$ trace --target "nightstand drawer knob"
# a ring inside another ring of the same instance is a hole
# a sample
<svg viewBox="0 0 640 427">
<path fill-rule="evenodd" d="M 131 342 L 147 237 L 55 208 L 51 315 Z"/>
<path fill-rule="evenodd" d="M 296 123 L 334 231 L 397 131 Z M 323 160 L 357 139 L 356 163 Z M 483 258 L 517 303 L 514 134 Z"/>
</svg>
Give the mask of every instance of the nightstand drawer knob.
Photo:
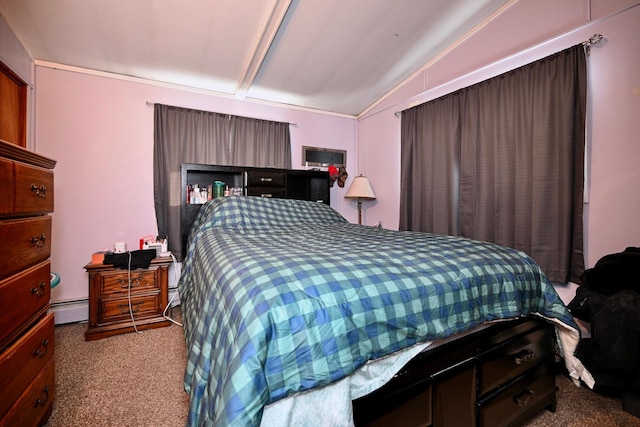
<svg viewBox="0 0 640 427">
<path fill-rule="evenodd" d="M 269 177 L 261 177 L 260 180 L 262 182 L 273 182 L 273 178 Z"/>
<path fill-rule="evenodd" d="M 534 359 L 536 355 L 532 352 L 528 350 L 523 350 L 523 351 L 517 354 L 514 359 L 516 365 L 521 365 L 526 363 Z"/>
<path fill-rule="evenodd" d="M 142 304 L 142 302 L 136 302 L 131 304 L 131 309 L 130 311 L 129 304 L 119 304 L 118 306 L 120 309 L 122 314 L 125 314 L 130 312 L 134 314 L 139 312 Z"/>
<path fill-rule="evenodd" d="M 132 280 L 130 281 L 126 279 L 118 279 L 121 288 L 125 289 L 129 287 L 129 283 L 131 283 L 130 286 L 131 288 L 136 287 L 140 285 L 140 281 L 142 278 L 142 276 L 139 276 L 135 278 L 130 279 Z"/>
<path fill-rule="evenodd" d="M 39 348 L 34 349 L 33 352 L 34 357 L 42 358 L 46 355 L 48 348 L 48 340 L 44 339 L 41 344 Z"/>
</svg>

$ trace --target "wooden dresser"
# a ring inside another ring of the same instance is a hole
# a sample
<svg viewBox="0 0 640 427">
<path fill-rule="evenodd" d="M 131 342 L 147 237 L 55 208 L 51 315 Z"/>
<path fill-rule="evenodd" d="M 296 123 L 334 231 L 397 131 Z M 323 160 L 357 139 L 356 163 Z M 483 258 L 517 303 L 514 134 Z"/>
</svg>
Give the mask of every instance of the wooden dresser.
<svg viewBox="0 0 640 427">
<path fill-rule="evenodd" d="M 0 140 L 0 328 L 0 426 L 33 426 L 45 423 L 51 413 L 55 392 L 54 369 L 54 326 L 53 313 L 49 313 L 50 297 L 50 262 L 52 227 L 51 213 L 54 206 L 53 168 L 57 162 Z"/>
<path fill-rule="evenodd" d="M 169 326 L 171 322 L 163 316 L 163 312 L 168 304 L 168 271 L 172 261 L 171 257 L 153 259 L 149 267 L 130 270 L 117 268 L 112 265 L 104 264 L 88 264 L 84 267 L 89 275 L 89 319 L 88 326 L 85 332 L 85 340 L 95 340 L 119 334 L 154 328 Z"/>
</svg>

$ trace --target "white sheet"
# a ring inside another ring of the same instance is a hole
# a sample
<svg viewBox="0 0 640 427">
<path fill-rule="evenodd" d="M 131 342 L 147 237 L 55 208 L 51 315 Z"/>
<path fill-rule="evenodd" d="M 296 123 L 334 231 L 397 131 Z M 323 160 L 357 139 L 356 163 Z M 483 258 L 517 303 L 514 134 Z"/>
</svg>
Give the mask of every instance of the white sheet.
<svg viewBox="0 0 640 427">
<path fill-rule="evenodd" d="M 324 387 L 288 397 L 265 407 L 260 427 L 294 427 L 301 426 L 354 427 L 352 404 L 353 400 L 369 394 L 388 382 L 399 370 L 415 356 L 428 347 L 434 348 L 488 326 L 482 325 L 462 334 L 446 339 L 419 344 L 374 361 L 370 361 L 351 375 L 337 382 Z M 556 319 L 544 318 L 556 325 L 556 333 L 563 357 L 570 376 L 575 384 L 580 386 L 580 379 L 592 389 L 595 381 L 579 360 L 573 356 L 580 338 L 580 333 Z"/>
</svg>

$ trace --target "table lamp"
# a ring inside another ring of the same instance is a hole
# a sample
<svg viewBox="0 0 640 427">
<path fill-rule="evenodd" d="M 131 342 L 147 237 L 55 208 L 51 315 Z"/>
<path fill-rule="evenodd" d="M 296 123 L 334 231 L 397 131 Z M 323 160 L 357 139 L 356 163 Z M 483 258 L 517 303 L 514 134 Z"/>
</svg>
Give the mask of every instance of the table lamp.
<svg viewBox="0 0 640 427">
<path fill-rule="evenodd" d="M 362 199 L 372 200 L 376 198 L 370 183 L 367 177 L 362 175 L 360 175 L 355 177 L 350 186 L 347 192 L 344 197 L 347 198 L 353 198 L 357 199 L 358 209 L 358 224 L 362 224 Z"/>
</svg>

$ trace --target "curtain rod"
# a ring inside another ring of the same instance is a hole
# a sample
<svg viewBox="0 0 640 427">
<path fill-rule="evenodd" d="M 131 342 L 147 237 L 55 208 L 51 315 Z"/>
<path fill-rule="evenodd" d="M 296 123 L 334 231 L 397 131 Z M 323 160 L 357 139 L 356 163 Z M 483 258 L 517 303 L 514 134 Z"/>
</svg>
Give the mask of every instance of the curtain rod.
<svg viewBox="0 0 640 427">
<path fill-rule="evenodd" d="M 586 54 L 589 55 L 591 46 L 599 47 L 603 42 L 604 38 L 602 34 L 597 33 L 592 35 L 589 39 L 582 42 L 582 44 L 585 49 Z M 402 114 L 402 111 L 395 111 L 394 113 L 395 117 L 400 118 Z"/>
<path fill-rule="evenodd" d="M 277 122 L 276 120 L 272 120 L 243 116 L 236 116 L 238 117 L 242 117 L 251 119 L 260 120 L 270 121 Z M 149 101 L 146 101 L 147 108 L 148 107 L 153 107 L 157 104 Z M 298 127 L 298 123 L 284 122 L 279 122 L 282 123 L 287 123 L 289 126 Z M 228 117 L 231 118 L 232 114 L 227 114 Z M 189 108 L 181 107 L 176 107 L 179 108 L 183 108 L 187 109 Z"/>
<path fill-rule="evenodd" d="M 589 38 L 589 39 L 583 42 L 582 44 L 585 49 L 586 54 L 589 55 L 590 53 L 591 46 L 593 46 L 597 47 L 600 45 L 604 38 L 601 34 L 597 33 L 593 35 Z"/>
</svg>

